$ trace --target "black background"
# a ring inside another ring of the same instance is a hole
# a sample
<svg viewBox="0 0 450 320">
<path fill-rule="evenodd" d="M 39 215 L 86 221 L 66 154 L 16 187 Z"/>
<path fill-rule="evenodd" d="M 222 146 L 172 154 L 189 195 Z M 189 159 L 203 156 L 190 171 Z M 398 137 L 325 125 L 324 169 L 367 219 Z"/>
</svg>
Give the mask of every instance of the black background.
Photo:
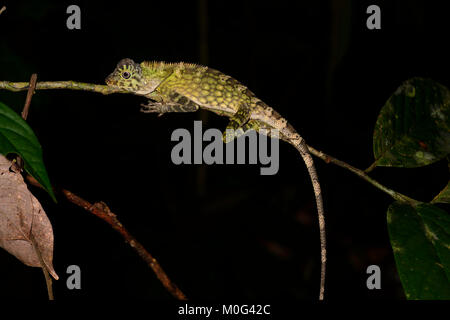
<svg viewBox="0 0 450 320">
<path fill-rule="evenodd" d="M 38 73 L 38 80 L 72 80 L 102 84 L 120 59 L 202 62 L 236 78 L 289 120 L 310 145 L 362 169 L 372 163 L 372 133 L 377 116 L 384 103 L 403 81 L 414 76 L 432 78 L 449 87 L 448 12 L 435 1 L 207 1 L 207 16 L 201 16 L 200 1 L 40 1 L 6 1 L 7 10 L 0 16 L 0 80 L 28 81 L 32 73 Z M 229 165 L 175 165 L 170 161 L 171 133 L 177 128 L 193 129 L 193 121 L 199 119 L 199 114 L 168 114 L 161 117 L 139 113 L 139 105 L 145 98 L 129 95 L 104 95 L 78 91 L 37 91 L 33 98 L 28 121 L 42 144 L 46 166 L 52 183 L 70 190 L 91 202 L 105 201 L 126 227 L 158 260 L 171 278 L 190 298 L 211 301 L 246 299 L 273 301 L 279 299 L 317 299 L 320 274 L 320 248 L 314 197 L 305 166 L 295 150 L 285 143 L 280 143 L 280 170 L 276 176 L 260 176 L 259 166 Z M 326 299 L 404 299 L 389 241 L 386 223 L 386 210 L 393 199 L 345 170 L 317 159 L 316 164 L 322 186 L 326 215 L 329 254 Z M 54 282 L 55 297 L 172 299 L 147 266 L 120 236 L 101 220 L 59 197 L 57 205 L 41 190 L 30 187 L 42 203 L 53 225 L 55 237 L 54 266 L 61 279 Z M 447 163 L 442 161 L 426 167 L 414 169 L 377 168 L 372 175 L 383 184 L 418 200 L 430 201 L 448 181 Z M 0 251 L 0 296 L 46 299 L 44 279 L 39 269 L 26 267 L 5 251 Z M 366 267 L 372 264 L 380 265 L 382 272 L 382 290 L 369 291 L 366 287 Z M 66 267 L 73 264 L 80 265 L 82 273 L 82 290 L 66 289 Z M 369 4 L 379 4 L 382 14 L 382 30 L 368 30 L 366 9 Z M 19 112 L 23 106 L 26 92 L 0 91 L 0 100 Z M 68 30 L 66 8 L 77 3 L 81 9 L 81 30 Z M 228 120 L 209 113 L 204 128 L 224 128 Z M 202 47 L 200 20 L 207 20 L 207 55 Z"/>
</svg>

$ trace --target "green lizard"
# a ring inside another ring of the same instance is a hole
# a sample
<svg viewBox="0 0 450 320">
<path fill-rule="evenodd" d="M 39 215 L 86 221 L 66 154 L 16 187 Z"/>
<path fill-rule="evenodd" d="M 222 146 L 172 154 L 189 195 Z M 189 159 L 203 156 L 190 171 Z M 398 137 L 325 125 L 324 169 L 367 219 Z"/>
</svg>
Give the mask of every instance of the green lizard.
<svg viewBox="0 0 450 320">
<path fill-rule="evenodd" d="M 311 178 L 317 206 L 321 243 L 321 274 L 319 300 L 323 300 L 324 292 L 326 261 L 326 244 L 324 212 L 320 185 L 311 155 L 304 140 L 289 123 L 274 110 L 259 99 L 246 87 L 233 78 L 213 69 L 199 65 L 186 63 L 144 62 L 139 64 L 130 59 L 122 59 L 114 70 L 106 79 L 107 86 L 119 88 L 150 99 L 146 105 L 142 105 L 141 112 L 157 113 L 161 115 L 168 112 L 194 112 L 200 108 L 208 110 L 220 115 L 229 117 L 230 121 L 224 134 L 224 141 L 228 142 L 249 130 L 255 130 L 266 129 L 265 134 L 271 135 L 270 129 L 276 129 L 279 134 L 279 138 L 286 141 L 295 147 L 300 153 L 305 163 Z"/>
</svg>

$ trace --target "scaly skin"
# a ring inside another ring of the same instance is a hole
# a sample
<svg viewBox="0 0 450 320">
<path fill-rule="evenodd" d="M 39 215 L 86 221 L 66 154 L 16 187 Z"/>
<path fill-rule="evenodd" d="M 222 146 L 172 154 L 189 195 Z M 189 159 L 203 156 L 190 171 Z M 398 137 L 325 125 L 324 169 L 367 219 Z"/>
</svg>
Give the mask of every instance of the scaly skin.
<svg viewBox="0 0 450 320">
<path fill-rule="evenodd" d="M 201 108 L 231 118 L 227 128 L 224 134 L 224 141 L 228 142 L 249 130 L 267 129 L 266 134 L 271 135 L 270 129 L 278 130 L 280 139 L 287 141 L 299 151 L 306 165 L 311 178 L 317 205 L 321 242 L 321 278 L 319 300 L 323 299 L 324 291 L 326 260 L 326 246 L 324 212 L 320 185 L 313 161 L 305 142 L 292 126 L 274 110 L 259 99 L 246 87 L 233 78 L 213 69 L 203 66 L 185 63 L 145 62 L 138 64 L 130 59 L 123 59 L 118 64 L 115 70 L 107 77 L 106 82 L 108 86 L 119 88 L 150 99 L 147 105 L 143 105 L 142 112 L 149 112 L 161 114 L 168 112 L 193 112 Z"/>
</svg>

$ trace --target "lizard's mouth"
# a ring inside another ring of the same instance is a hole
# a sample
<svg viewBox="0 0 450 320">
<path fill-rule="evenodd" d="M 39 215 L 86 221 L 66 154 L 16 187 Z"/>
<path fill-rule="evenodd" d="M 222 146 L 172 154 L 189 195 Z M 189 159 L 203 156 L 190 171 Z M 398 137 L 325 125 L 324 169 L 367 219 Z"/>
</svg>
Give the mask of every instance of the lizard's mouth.
<svg viewBox="0 0 450 320">
<path fill-rule="evenodd" d="M 105 83 L 109 86 L 113 86 L 115 85 L 113 79 L 112 75 L 110 75 L 105 79 Z"/>
</svg>

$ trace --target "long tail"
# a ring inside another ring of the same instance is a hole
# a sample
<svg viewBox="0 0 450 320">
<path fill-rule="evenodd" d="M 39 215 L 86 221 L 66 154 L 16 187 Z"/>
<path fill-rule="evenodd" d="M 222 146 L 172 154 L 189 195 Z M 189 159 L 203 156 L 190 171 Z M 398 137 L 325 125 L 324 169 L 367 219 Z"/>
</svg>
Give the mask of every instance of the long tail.
<svg viewBox="0 0 450 320">
<path fill-rule="evenodd" d="M 318 216 L 320 234 L 321 252 L 321 274 L 319 300 L 323 300 L 325 288 L 326 262 L 326 241 L 325 224 L 323 203 L 319 181 L 312 157 L 304 140 L 290 124 L 279 113 L 258 99 L 255 103 L 258 107 L 252 111 L 252 119 L 264 124 L 269 131 L 267 134 L 271 135 L 270 129 L 278 129 L 280 136 L 277 137 L 293 145 L 300 153 L 305 163 L 311 179 L 316 201 Z"/>
<path fill-rule="evenodd" d="M 326 241 L 325 224 L 323 202 L 321 193 L 321 189 L 317 173 L 314 164 L 313 159 L 303 138 L 301 142 L 297 144 L 291 143 L 300 153 L 305 163 L 311 179 L 316 201 L 320 234 L 321 250 L 321 272 L 320 287 L 319 300 L 323 300 L 324 296 L 327 254 L 326 249 Z"/>
</svg>

